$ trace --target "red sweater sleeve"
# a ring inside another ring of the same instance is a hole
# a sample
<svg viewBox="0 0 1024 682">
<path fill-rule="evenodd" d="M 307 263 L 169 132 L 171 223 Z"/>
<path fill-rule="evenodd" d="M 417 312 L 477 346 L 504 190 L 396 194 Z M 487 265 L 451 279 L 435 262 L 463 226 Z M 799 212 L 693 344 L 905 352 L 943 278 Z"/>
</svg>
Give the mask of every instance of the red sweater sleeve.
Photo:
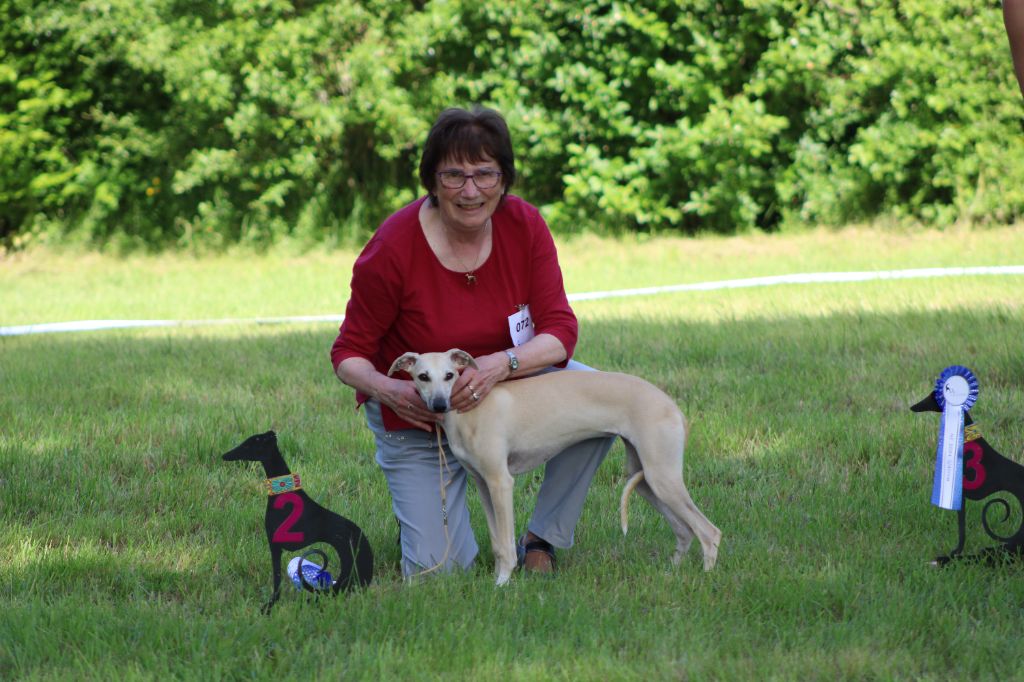
<svg viewBox="0 0 1024 682">
<path fill-rule="evenodd" d="M 578 337 L 578 323 L 567 299 L 555 244 L 549 229 L 539 212 L 531 206 L 527 205 L 528 219 L 531 225 L 532 245 L 530 252 L 532 259 L 531 270 L 533 274 L 530 283 L 529 303 L 536 333 L 545 333 L 555 336 L 562 344 L 569 360 L 573 355 Z"/>
<path fill-rule="evenodd" d="M 331 349 L 331 358 L 335 371 L 340 363 L 349 357 L 362 357 L 375 362 L 380 350 L 380 342 L 392 327 L 400 311 L 403 286 L 402 267 L 397 254 L 387 239 L 378 231 L 369 241 L 353 266 L 350 297 L 339 333 Z"/>
</svg>

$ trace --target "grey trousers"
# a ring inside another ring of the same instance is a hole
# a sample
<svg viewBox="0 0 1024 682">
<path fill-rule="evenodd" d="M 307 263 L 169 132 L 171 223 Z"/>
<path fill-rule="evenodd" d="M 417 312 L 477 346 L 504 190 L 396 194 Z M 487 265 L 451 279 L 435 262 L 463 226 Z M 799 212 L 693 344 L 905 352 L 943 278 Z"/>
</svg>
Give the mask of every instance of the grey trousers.
<svg viewBox="0 0 1024 682">
<path fill-rule="evenodd" d="M 402 573 L 408 577 L 434 566 L 444 557 L 447 544 L 441 509 L 440 478 L 436 435 L 415 429 L 388 432 L 383 427 L 379 403 L 371 400 L 364 405 L 368 425 L 374 434 L 377 448 L 376 459 L 386 478 L 392 498 L 392 506 L 401 528 Z M 571 548 L 574 538 L 574 528 L 581 514 L 586 495 L 594 475 L 613 444 L 615 436 L 584 441 L 568 448 L 549 460 L 531 519 L 527 526 L 528 530 L 559 548 Z M 478 552 L 466 502 L 466 473 L 449 449 L 446 439 L 442 438 L 449 470 L 445 472 L 449 549 L 444 569 L 469 568 Z M 583 370 L 592 369 L 581 363 L 570 361 L 566 369 Z"/>
</svg>

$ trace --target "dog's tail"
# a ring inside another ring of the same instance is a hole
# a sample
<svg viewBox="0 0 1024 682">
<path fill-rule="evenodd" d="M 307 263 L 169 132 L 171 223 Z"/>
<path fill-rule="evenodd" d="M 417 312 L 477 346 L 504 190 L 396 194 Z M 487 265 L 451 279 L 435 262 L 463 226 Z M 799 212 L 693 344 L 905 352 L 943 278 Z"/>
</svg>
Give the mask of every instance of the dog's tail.
<svg viewBox="0 0 1024 682">
<path fill-rule="evenodd" d="M 624 487 L 620 500 L 620 521 L 623 534 L 626 535 L 628 531 L 628 500 L 630 495 L 633 491 L 644 479 L 644 473 L 642 469 L 632 475 L 627 481 Z"/>
</svg>

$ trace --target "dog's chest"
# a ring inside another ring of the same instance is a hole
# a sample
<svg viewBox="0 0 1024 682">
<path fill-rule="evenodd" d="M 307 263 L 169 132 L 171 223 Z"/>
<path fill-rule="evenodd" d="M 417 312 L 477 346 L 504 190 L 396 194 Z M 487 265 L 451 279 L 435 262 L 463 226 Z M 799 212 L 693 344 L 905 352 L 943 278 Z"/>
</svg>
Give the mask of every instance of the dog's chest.
<svg viewBox="0 0 1024 682">
<path fill-rule="evenodd" d="M 472 472 L 493 470 L 493 464 L 488 464 L 492 458 L 505 461 L 509 473 L 516 475 L 529 471 L 543 464 L 556 454 L 575 441 L 571 438 L 564 438 L 557 435 L 537 439 L 531 432 L 522 432 L 515 434 L 504 433 L 501 429 L 479 429 L 477 423 L 464 420 L 458 422 L 449 418 L 445 427 L 450 448 L 455 456 L 463 466 Z"/>
<path fill-rule="evenodd" d="M 478 467 L 474 457 L 472 451 L 467 448 L 466 440 L 455 426 L 449 421 L 445 421 L 445 432 L 449 447 L 455 457 L 463 466 L 473 472 L 477 471 Z"/>
</svg>

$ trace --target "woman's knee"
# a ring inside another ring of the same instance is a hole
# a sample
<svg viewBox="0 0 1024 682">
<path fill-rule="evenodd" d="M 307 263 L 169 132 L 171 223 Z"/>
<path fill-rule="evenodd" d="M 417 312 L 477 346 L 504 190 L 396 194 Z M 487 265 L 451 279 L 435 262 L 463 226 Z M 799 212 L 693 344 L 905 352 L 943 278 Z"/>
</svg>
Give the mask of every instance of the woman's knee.
<svg viewBox="0 0 1024 682">
<path fill-rule="evenodd" d="M 446 534 L 445 529 L 425 528 L 419 524 L 408 524 L 401 527 L 402 574 L 407 577 L 441 566 L 440 570 L 447 572 L 458 569 L 468 569 L 473 563 L 478 552 L 478 548 L 468 523 L 453 524 Z"/>
</svg>

